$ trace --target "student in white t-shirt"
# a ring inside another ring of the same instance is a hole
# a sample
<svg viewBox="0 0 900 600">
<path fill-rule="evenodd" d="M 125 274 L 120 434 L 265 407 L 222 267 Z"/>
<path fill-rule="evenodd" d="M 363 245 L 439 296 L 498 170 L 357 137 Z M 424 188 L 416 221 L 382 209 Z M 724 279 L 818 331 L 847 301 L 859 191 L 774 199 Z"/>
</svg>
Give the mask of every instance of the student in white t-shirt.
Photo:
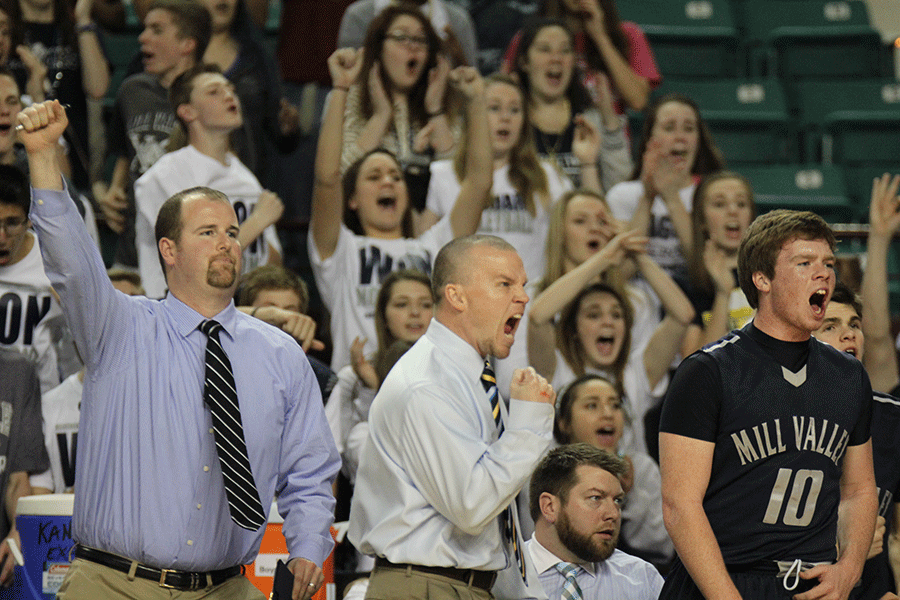
<svg viewBox="0 0 900 600">
<path fill-rule="evenodd" d="M 630 222 L 630 227 L 651 238 L 647 248 L 647 254 L 671 275 L 684 274 L 692 246 L 690 214 L 692 197 L 699 177 L 724 168 L 724 160 L 701 117 L 696 103 L 687 96 L 672 93 L 660 97 L 649 107 L 638 149 L 636 165 L 630 181 L 622 182 L 609 189 L 606 200 L 615 218 Z"/>
<path fill-rule="evenodd" d="M 246 273 L 263 264 L 281 264 L 281 248 L 274 225 L 283 212 L 282 202 L 274 193 L 264 190 L 255 176 L 230 150 L 230 135 L 243 124 L 240 102 L 231 84 L 216 65 L 200 64 L 177 76 L 171 87 L 170 96 L 174 111 L 186 137 L 187 145 L 164 155 L 135 182 L 136 220 L 136 241 L 139 269 L 148 297 L 161 298 L 167 288 L 157 249 L 154 227 L 159 209 L 168 198 L 183 190 L 199 186 L 209 187 L 224 192 L 231 202 L 241 225 L 238 239 L 243 250 L 242 272 Z M 175 136 L 174 146 L 179 143 Z"/>
<path fill-rule="evenodd" d="M 586 372 L 599 373 L 611 379 L 623 393 L 632 421 L 623 439 L 623 448 L 646 452 L 643 416 L 661 397 L 667 385 L 668 368 L 680 348 L 682 339 L 694 316 L 694 311 L 688 299 L 678 286 L 644 251 L 648 239 L 634 230 L 619 232 L 618 225 L 608 220 L 608 211 L 599 196 L 583 190 L 566 199 L 566 211 L 555 212 L 557 238 L 562 231 L 562 260 L 565 271 L 551 282 L 545 278 L 546 286 L 533 302 L 529 317 L 528 353 L 531 365 L 558 390 Z M 663 303 L 665 318 L 647 331 L 649 301 L 633 286 L 623 285 L 619 269 L 626 258 L 632 260 Z M 640 308 L 640 322 L 635 318 Z"/>
<path fill-rule="evenodd" d="M 491 180 L 490 148 L 482 80 L 474 68 L 460 67 L 451 72 L 450 80 L 466 100 L 468 139 L 465 174 L 456 205 L 449 215 L 418 237 L 413 237 L 412 216 L 408 193 L 400 166 L 392 154 L 383 150 L 371 151 L 358 160 L 341 176 L 340 164 L 344 110 L 349 86 L 359 77 L 362 61 L 361 51 L 340 48 L 328 60 L 333 83 L 318 143 L 309 237 L 310 257 L 318 289 L 331 314 L 333 350 L 331 366 L 335 371 L 350 363 L 350 346 L 356 337 L 375 340 L 374 311 L 376 295 L 384 278 L 395 270 L 412 268 L 430 274 L 432 263 L 439 249 L 453 238 L 474 233 L 489 199 Z M 370 340 L 363 354 L 374 352 L 375 345 Z"/>
<path fill-rule="evenodd" d="M 44 270 L 37 238 L 32 231 L 29 218 L 30 196 L 27 176 L 15 166 L 0 165 L 0 347 L 7 347 L 28 357 L 34 364 L 40 380 L 41 392 L 45 393 L 60 384 L 59 355 L 59 343 L 63 336 L 64 321 L 59 303 Z"/>
<path fill-rule="evenodd" d="M 492 205 L 484 210 L 478 232 L 498 236 L 513 245 L 522 258 L 530 282 L 538 281 L 543 275 L 544 263 L 543 250 L 546 240 L 549 210 L 562 194 L 572 188 L 570 180 L 552 163 L 538 157 L 534 144 L 532 129 L 528 125 L 528 105 L 520 88 L 509 75 L 494 74 L 485 79 L 485 93 L 493 161 Z M 456 200 L 464 173 L 465 152 L 458 152 L 455 160 L 442 160 L 431 163 L 431 176 L 426 205 L 421 222 L 429 226 L 451 211 Z M 584 169 L 595 169 L 600 140 L 595 130 L 592 134 L 577 140 L 574 145 Z"/>
</svg>

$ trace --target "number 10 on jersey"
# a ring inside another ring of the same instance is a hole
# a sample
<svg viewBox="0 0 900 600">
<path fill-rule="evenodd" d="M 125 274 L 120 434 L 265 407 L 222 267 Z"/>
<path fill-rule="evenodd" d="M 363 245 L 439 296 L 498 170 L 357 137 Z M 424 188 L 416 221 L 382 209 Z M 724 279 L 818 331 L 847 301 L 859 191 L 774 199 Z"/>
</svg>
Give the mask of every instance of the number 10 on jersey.
<svg viewBox="0 0 900 600">
<path fill-rule="evenodd" d="M 816 505 L 822 485 L 824 475 L 821 470 L 814 470 L 800 469 L 795 472 L 791 469 L 781 468 L 778 473 L 763 520 L 767 524 L 776 524 L 780 520 L 786 525 L 803 527 L 809 525 L 815 512 Z M 807 489 L 806 500 L 801 514 L 800 504 Z M 785 497 L 788 503 L 784 506 Z"/>
</svg>

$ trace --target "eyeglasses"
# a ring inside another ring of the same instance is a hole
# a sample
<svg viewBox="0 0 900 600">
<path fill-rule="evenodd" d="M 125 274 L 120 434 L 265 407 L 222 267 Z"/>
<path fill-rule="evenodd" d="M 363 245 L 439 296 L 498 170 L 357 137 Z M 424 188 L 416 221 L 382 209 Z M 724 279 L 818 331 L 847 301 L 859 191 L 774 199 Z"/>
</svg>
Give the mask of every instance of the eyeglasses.
<svg viewBox="0 0 900 600">
<path fill-rule="evenodd" d="M 417 48 L 427 48 L 428 44 L 428 38 L 421 36 L 413 36 L 397 32 L 386 34 L 385 38 L 393 40 L 400 44 L 410 47 Z"/>
<path fill-rule="evenodd" d="M 19 233 L 21 229 L 26 225 L 28 219 L 11 218 L 3 220 L 0 220 L 0 232 L 4 232 L 9 235 L 13 235 Z"/>
</svg>

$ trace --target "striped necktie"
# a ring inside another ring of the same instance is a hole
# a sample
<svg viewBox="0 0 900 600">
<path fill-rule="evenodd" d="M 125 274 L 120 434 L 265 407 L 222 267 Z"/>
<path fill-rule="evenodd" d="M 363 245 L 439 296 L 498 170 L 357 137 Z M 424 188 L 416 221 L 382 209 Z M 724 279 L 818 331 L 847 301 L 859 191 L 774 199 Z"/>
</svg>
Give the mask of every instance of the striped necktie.
<svg viewBox="0 0 900 600">
<path fill-rule="evenodd" d="M 222 326 L 215 320 L 204 320 L 199 329 L 208 336 L 206 359 L 204 399 L 211 413 L 216 446 L 224 481 L 224 485 L 232 519 L 239 527 L 255 532 L 266 520 L 249 462 L 231 364 L 219 340 L 219 336 Z"/>
<path fill-rule="evenodd" d="M 489 359 L 485 359 L 483 371 L 480 378 L 485 391 L 489 399 L 493 418 L 498 431 L 498 436 L 503 433 L 504 427 L 500 410 L 500 401 L 495 374 L 490 364 Z M 505 537 L 512 546 L 516 561 L 523 580 L 527 583 L 526 566 L 522 548 L 512 512 L 514 504 L 510 504 L 501 515 L 501 520 Z"/>
<path fill-rule="evenodd" d="M 576 576 L 580 569 L 578 565 L 566 562 L 560 562 L 555 565 L 556 570 L 565 578 L 561 596 L 561 600 L 583 600 L 582 592 L 576 580 Z"/>
<path fill-rule="evenodd" d="M 498 435 L 503 433 L 504 427 L 501 417 L 500 408 L 499 395 L 496 384 L 496 379 L 495 374 L 490 364 L 489 359 L 485 359 L 484 367 L 481 376 L 481 381 L 485 391 L 489 398 L 492 413 L 495 424 L 498 429 Z"/>
</svg>

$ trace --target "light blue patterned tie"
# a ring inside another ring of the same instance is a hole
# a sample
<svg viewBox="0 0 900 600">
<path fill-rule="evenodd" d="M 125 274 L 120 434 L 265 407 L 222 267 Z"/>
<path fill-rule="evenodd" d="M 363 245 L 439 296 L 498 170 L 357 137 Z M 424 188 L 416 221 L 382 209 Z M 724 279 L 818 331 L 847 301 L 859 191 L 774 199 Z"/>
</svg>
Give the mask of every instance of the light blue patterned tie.
<svg viewBox="0 0 900 600">
<path fill-rule="evenodd" d="M 576 580 L 576 576 L 580 568 L 579 566 L 571 563 L 563 562 L 559 562 L 555 566 L 559 573 L 564 576 L 565 580 L 561 596 L 562 600 L 583 600 L 582 592 Z"/>
</svg>

